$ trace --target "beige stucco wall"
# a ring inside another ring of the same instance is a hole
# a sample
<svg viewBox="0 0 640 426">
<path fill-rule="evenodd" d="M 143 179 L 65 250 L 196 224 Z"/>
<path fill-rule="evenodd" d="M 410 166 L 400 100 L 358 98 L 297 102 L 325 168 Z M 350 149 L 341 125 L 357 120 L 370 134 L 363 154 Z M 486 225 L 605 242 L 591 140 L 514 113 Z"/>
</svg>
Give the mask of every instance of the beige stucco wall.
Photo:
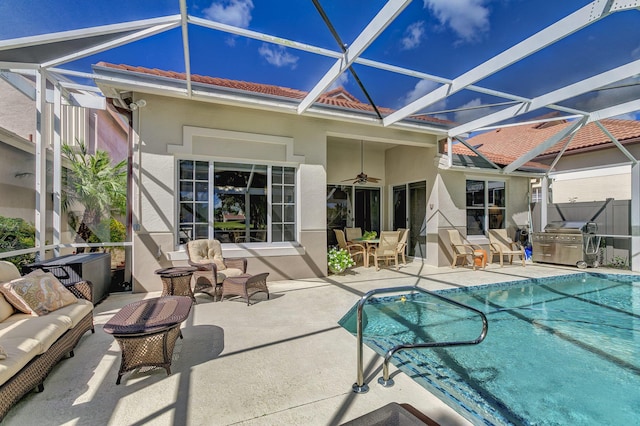
<svg viewBox="0 0 640 426">
<path fill-rule="evenodd" d="M 401 130 L 366 126 L 354 123 L 329 121 L 311 117 L 285 114 L 162 97 L 144 94 L 147 106 L 134 113 L 134 131 L 140 138 L 134 149 L 134 226 L 133 275 L 134 291 L 155 291 L 161 289 L 161 281 L 154 273 L 157 268 L 187 263 L 179 251 L 174 231 L 176 220 L 175 192 L 176 176 L 176 162 L 177 158 L 270 161 L 298 166 L 298 226 L 300 247 L 285 254 L 278 250 L 265 249 L 245 250 L 231 244 L 222 247 L 226 257 L 241 255 L 249 258 L 248 272 L 270 272 L 269 280 L 326 276 L 326 185 L 328 181 L 340 180 L 355 176 L 360 170 L 359 143 L 351 144 L 343 153 L 339 146 L 327 147 L 327 139 L 344 138 L 357 141 L 362 138 L 376 143 L 435 144 L 435 137 Z M 365 172 L 373 176 L 384 178 L 386 161 L 384 149 L 376 149 L 369 156 L 365 155 Z M 185 126 L 198 134 L 186 141 L 184 135 Z M 237 132 L 240 136 L 225 137 L 225 131 Z M 275 142 L 268 140 L 258 143 L 262 139 L 274 138 Z M 337 163 L 327 159 L 329 154 Z M 243 133 L 250 141 L 242 140 Z"/>
<path fill-rule="evenodd" d="M 141 138 L 134 150 L 134 227 L 133 273 L 134 291 L 155 291 L 161 289 L 161 281 L 152 271 L 162 267 L 187 264 L 177 244 L 174 228 L 176 223 L 175 189 L 176 179 L 176 160 L 180 158 L 237 161 L 262 161 L 295 165 L 298 169 L 298 249 L 286 251 L 267 248 L 245 249 L 232 244 L 224 245 L 223 250 L 226 257 L 245 256 L 249 258 L 249 272 L 269 271 L 271 280 L 326 276 L 326 185 L 354 177 L 360 170 L 360 139 L 365 141 L 364 172 L 382 180 L 376 184 L 366 184 L 382 188 L 382 223 L 384 229 L 390 229 L 392 216 L 389 203 L 392 186 L 421 181 L 427 181 L 427 264 L 442 266 L 450 262 L 448 245 L 440 237 L 443 229 L 465 226 L 465 174 L 460 171 L 438 171 L 436 157 L 436 136 L 356 123 L 331 121 L 317 118 L 169 98 L 144 94 L 147 106 L 134 113 L 134 129 Z M 528 178 L 508 178 L 507 193 L 509 228 L 526 216 L 527 206 Z"/>
</svg>

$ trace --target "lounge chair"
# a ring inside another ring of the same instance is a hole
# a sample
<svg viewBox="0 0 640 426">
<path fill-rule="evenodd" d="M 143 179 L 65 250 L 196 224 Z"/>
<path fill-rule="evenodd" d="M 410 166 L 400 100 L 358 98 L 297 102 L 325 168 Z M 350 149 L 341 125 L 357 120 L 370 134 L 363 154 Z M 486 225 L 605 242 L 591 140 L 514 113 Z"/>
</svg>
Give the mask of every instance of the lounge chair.
<svg viewBox="0 0 640 426">
<path fill-rule="evenodd" d="M 399 235 L 398 231 L 381 231 L 379 242 L 377 245 L 371 247 L 368 255 L 374 257 L 375 266 L 377 272 L 379 269 L 379 260 L 384 260 L 388 266 L 389 260 L 394 260 L 396 270 L 398 270 L 398 251 Z"/>
<path fill-rule="evenodd" d="M 500 266 L 503 267 L 503 262 L 504 256 L 509 256 L 509 263 L 512 264 L 514 256 L 520 256 L 522 261 L 522 266 L 525 267 L 525 255 L 524 248 L 520 246 L 507 236 L 507 232 L 506 229 L 494 229 L 489 230 L 490 250 L 490 259 L 493 260 L 494 256 L 499 254 L 500 260 Z"/>
<path fill-rule="evenodd" d="M 366 250 L 365 246 L 360 244 L 347 242 L 345 234 L 342 230 L 338 229 L 334 229 L 334 230 L 339 247 L 347 251 L 355 262 L 357 263 L 359 258 L 365 263 Z"/>
<path fill-rule="evenodd" d="M 220 241 L 213 239 L 198 239 L 188 242 L 186 248 L 189 265 L 199 268 L 193 273 L 194 287 L 193 293 L 201 292 L 211 295 L 216 301 L 216 296 L 222 289 L 222 284 L 225 278 L 238 276 L 246 273 L 247 267 L 247 258 L 223 258 Z"/>
<path fill-rule="evenodd" d="M 407 243 L 409 229 L 404 228 L 400 228 L 397 230 L 399 234 L 399 240 L 398 244 L 397 249 L 398 254 L 402 256 L 402 260 L 404 265 L 406 265 L 406 259 L 405 254 Z"/>
<path fill-rule="evenodd" d="M 486 258 L 486 251 L 481 246 L 471 243 L 463 237 L 459 231 L 455 229 L 449 229 L 448 232 L 451 246 L 453 253 L 453 257 L 451 265 L 451 268 L 455 268 L 459 259 L 463 259 L 463 267 L 469 260 L 475 271 L 476 269 L 476 259 L 479 259 L 482 266 L 486 268 L 485 256 Z"/>
</svg>

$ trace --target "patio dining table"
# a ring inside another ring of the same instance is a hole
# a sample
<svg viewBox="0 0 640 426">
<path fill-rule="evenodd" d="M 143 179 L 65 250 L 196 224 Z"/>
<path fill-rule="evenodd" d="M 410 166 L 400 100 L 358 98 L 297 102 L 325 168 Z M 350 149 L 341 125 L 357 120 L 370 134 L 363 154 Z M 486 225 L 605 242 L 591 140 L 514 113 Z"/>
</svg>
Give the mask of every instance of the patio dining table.
<svg viewBox="0 0 640 426">
<path fill-rule="evenodd" d="M 367 238 L 369 239 L 361 238 L 354 238 L 351 242 L 360 244 L 364 243 L 366 251 L 366 255 L 364 257 L 364 264 L 365 268 L 370 266 L 369 261 L 369 253 L 370 249 L 375 248 L 380 242 L 380 238 L 376 237 L 378 238 Z"/>
</svg>

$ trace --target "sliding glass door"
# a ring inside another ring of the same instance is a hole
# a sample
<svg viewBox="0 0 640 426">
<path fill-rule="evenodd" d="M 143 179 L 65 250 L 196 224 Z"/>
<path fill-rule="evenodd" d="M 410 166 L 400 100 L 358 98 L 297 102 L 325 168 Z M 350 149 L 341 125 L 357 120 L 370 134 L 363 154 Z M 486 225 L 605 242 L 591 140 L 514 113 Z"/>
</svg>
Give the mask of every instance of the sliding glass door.
<svg viewBox="0 0 640 426">
<path fill-rule="evenodd" d="M 381 189 L 373 187 L 363 187 L 348 185 L 327 185 L 327 239 L 329 247 L 337 244 L 334 229 L 343 229 L 346 227 L 357 227 L 361 228 L 363 232 L 372 230 L 379 233 L 381 229 Z"/>
<path fill-rule="evenodd" d="M 408 250 L 407 255 L 414 257 L 426 258 L 426 182 L 422 181 L 410 183 L 405 185 L 398 185 L 393 187 L 393 225 L 394 229 L 403 228 L 409 228 L 408 245 Z"/>
</svg>

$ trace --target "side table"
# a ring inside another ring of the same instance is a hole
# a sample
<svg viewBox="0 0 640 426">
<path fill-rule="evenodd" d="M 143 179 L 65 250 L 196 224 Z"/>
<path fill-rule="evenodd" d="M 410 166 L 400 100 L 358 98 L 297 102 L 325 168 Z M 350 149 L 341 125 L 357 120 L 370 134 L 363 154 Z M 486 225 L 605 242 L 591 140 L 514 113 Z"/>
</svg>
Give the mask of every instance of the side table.
<svg viewBox="0 0 640 426">
<path fill-rule="evenodd" d="M 222 287 L 221 301 L 223 301 L 225 295 L 234 295 L 243 296 L 247 302 L 248 307 L 250 303 L 250 297 L 256 293 L 261 292 L 265 292 L 268 300 L 270 296 L 267 284 L 267 277 L 270 273 L 261 273 L 255 275 L 243 274 L 238 276 L 226 278 L 223 282 Z"/>
<path fill-rule="evenodd" d="M 193 292 L 191 288 L 191 282 L 192 274 L 198 269 L 194 267 L 169 267 L 156 270 L 155 274 L 160 275 L 163 285 L 162 296 L 166 296 L 170 295 L 177 296 L 189 296 L 193 302 L 197 303 Z"/>
<path fill-rule="evenodd" d="M 142 300 L 126 305 L 109 320 L 103 327 L 104 331 L 113 335 L 121 349 L 122 357 L 116 385 L 120 384 L 121 378 L 124 373 L 143 366 L 162 367 L 166 369 L 168 375 L 172 374 L 170 369 L 174 347 L 178 336 L 181 338 L 180 325 L 189 315 L 192 303 L 188 297 L 180 296 L 168 296 Z"/>
</svg>

